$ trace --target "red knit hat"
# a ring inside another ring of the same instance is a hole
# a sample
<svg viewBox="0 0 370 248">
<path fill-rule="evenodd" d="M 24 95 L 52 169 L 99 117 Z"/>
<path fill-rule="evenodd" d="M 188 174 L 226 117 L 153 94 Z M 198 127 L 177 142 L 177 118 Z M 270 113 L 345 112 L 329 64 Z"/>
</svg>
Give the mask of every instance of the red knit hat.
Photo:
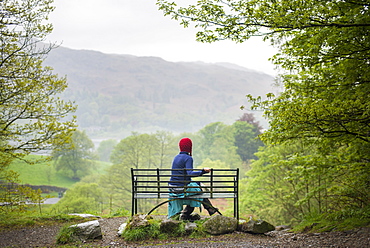
<svg viewBox="0 0 370 248">
<path fill-rule="evenodd" d="M 179 141 L 179 147 L 181 152 L 187 152 L 191 154 L 192 152 L 192 142 L 190 138 L 184 138 Z"/>
</svg>

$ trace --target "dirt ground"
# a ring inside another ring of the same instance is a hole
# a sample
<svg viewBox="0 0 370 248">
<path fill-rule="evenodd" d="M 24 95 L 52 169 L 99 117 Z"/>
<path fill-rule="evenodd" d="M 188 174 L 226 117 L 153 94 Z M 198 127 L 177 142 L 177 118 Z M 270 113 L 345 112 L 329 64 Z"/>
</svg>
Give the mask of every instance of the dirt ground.
<svg viewBox="0 0 370 248">
<path fill-rule="evenodd" d="M 99 219 L 102 230 L 103 236 L 102 240 L 89 241 L 81 245 L 95 247 L 199 247 L 247 247 L 261 248 L 274 247 L 282 247 L 286 248 L 295 247 L 340 247 L 363 248 L 370 247 L 370 227 L 356 229 L 352 231 L 320 233 L 305 233 L 295 234 L 288 231 L 273 231 L 263 235 L 256 235 L 240 232 L 200 239 L 193 239 L 187 238 L 153 241 L 148 240 L 143 242 L 129 243 L 117 236 L 118 227 L 122 224 L 126 222 L 127 218 L 123 217 L 115 218 Z M 48 226 L 21 228 L 13 230 L 4 230 L 0 231 L 0 247 L 59 247 L 56 244 L 56 237 L 62 225 L 56 225 L 54 226 Z"/>
</svg>

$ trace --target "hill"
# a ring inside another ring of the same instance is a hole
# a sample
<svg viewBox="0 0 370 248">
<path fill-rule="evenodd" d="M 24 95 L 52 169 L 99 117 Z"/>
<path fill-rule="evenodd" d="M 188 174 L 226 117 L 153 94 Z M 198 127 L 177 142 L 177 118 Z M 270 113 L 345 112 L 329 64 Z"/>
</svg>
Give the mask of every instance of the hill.
<svg viewBox="0 0 370 248">
<path fill-rule="evenodd" d="M 64 98 L 74 100 L 78 106 L 77 115 L 80 128 L 87 130 L 91 138 L 122 138 L 133 131 L 144 132 L 153 132 L 159 130 L 168 130 L 176 133 L 197 131 L 209 123 L 219 121 L 227 123 L 231 123 L 240 117 L 243 113 L 240 109 L 241 105 L 247 105 L 245 94 L 262 95 L 272 91 L 272 85 L 274 78 L 270 75 L 254 71 L 235 65 L 222 63 L 216 64 L 210 64 L 199 62 L 169 62 L 157 57 L 138 57 L 130 55 L 105 54 L 100 52 L 87 50 L 76 50 L 60 47 L 51 51 L 44 64 L 54 68 L 55 72 L 62 76 L 66 75 L 69 86 L 63 96 Z M 260 119 L 262 125 L 266 124 Z"/>
</svg>

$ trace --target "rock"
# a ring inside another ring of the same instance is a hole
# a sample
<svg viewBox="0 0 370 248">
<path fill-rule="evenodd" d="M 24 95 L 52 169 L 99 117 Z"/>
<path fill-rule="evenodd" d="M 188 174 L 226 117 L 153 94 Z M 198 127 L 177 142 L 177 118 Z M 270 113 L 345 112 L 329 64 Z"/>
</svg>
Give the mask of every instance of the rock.
<svg viewBox="0 0 370 248">
<path fill-rule="evenodd" d="M 238 221 L 234 218 L 224 216 L 220 215 L 217 215 L 212 217 L 205 222 L 204 221 L 203 227 L 206 232 L 211 234 L 214 235 L 219 235 L 233 232 L 237 229 L 238 225 Z"/>
<path fill-rule="evenodd" d="M 197 224 L 192 222 L 187 222 L 185 225 L 185 232 L 188 234 L 192 233 L 197 227 Z"/>
<path fill-rule="evenodd" d="M 275 229 L 277 231 L 281 231 L 290 229 L 291 227 L 287 225 L 279 225 L 281 226 L 276 226 Z"/>
<path fill-rule="evenodd" d="M 133 229 L 145 226 L 148 226 L 149 224 L 148 220 L 146 215 L 142 215 L 139 214 L 132 216 L 131 220 L 127 226 L 127 228 Z"/>
<path fill-rule="evenodd" d="M 269 232 L 275 230 L 275 227 L 271 224 L 263 220 L 256 220 L 252 218 L 249 219 L 251 220 L 239 223 L 238 228 L 239 231 L 251 233 L 256 234 L 261 234 Z"/>
<path fill-rule="evenodd" d="M 94 221 L 90 221 L 70 226 L 69 228 L 78 229 L 73 233 L 74 239 L 84 241 L 89 240 L 98 239 L 102 239 L 101 227 L 100 226 L 99 221 L 95 220 Z"/>
<path fill-rule="evenodd" d="M 122 236 L 122 235 L 126 228 L 128 223 L 124 223 L 120 225 L 118 229 L 118 233 L 117 231 L 118 236 Z"/>
<path fill-rule="evenodd" d="M 91 214 L 85 214 L 71 213 L 73 214 L 68 214 L 70 215 L 79 216 L 83 218 L 102 218 L 100 216 L 96 216 Z"/>
<path fill-rule="evenodd" d="M 161 222 L 160 227 L 160 231 L 164 233 L 169 233 L 173 232 L 173 230 L 177 229 L 181 223 L 180 221 L 177 221 L 169 219 L 167 220 L 165 220 Z"/>
</svg>

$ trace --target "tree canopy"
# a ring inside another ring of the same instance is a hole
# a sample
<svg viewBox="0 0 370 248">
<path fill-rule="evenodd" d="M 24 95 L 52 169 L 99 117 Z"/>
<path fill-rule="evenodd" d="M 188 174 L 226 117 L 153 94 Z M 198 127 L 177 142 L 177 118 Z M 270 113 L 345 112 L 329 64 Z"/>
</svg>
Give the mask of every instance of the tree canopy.
<svg viewBox="0 0 370 248">
<path fill-rule="evenodd" d="M 97 158 L 97 156 L 94 152 L 94 144 L 90 138 L 87 135 L 85 131 L 76 130 L 72 135 L 71 142 L 65 143 L 65 144 L 54 149 L 52 153 L 52 158 L 54 159 L 56 170 L 62 172 L 69 177 L 76 180 L 88 175 L 91 170 L 95 167 L 95 163 L 93 160 Z"/>
<path fill-rule="evenodd" d="M 25 155 L 35 152 L 49 150 L 68 141 L 71 133 L 75 126 L 75 121 L 73 117 L 69 118 L 69 114 L 76 110 L 72 103 L 61 100 L 58 95 L 65 90 L 67 86 L 66 79 L 53 74 L 52 68 L 42 66 L 45 57 L 54 46 L 53 44 L 47 45 L 42 43 L 52 30 L 52 25 L 47 23 L 49 13 L 53 11 L 52 0 L 2 0 L 0 7 L 0 176 L 1 186 L 0 202 L 9 202 L 15 206 L 19 206 L 18 211 L 25 203 L 21 197 L 27 197 L 35 202 L 41 200 L 40 191 L 34 191 L 27 187 L 6 187 L 6 183 L 18 183 L 18 174 L 8 169 L 9 164 L 16 158 L 25 160 L 29 163 L 33 162 L 25 159 Z"/>
<path fill-rule="evenodd" d="M 242 43 L 253 36 L 262 36 L 280 50 L 271 58 L 277 67 L 282 69 L 277 81 L 283 83 L 283 91 L 276 95 L 268 94 L 266 101 L 260 96 L 247 95 L 248 100 L 252 102 L 252 109 L 262 109 L 269 122 L 269 129 L 259 136 L 269 146 L 256 155 L 260 158 L 252 166 L 246 187 L 253 192 L 263 192 L 255 198 L 245 198 L 251 200 L 246 204 L 260 210 L 264 205 L 267 214 L 269 208 L 278 206 L 285 211 L 283 219 L 287 221 L 314 213 L 337 212 L 341 218 L 357 211 L 361 217 L 368 211 L 370 204 L 369 197 L 370 174 L 369 170 L 370 134 L 370 3 L 364 0 L 325 0 L 321 1 L 279 0 L 200 0 L 190 2 L 157 0 L 159 8 L 186 27 L 192 24 L 198 29 L 196 40 L 203 42 L 212 42 L 227 39 Z M 277 215 L 277 211 L 268 213 Z M 181 7 L 178 2 L 184 3 Z"/>
<path fill-rule="evenodd" d="M 288 139 L 296 137 L 347 137 L 369 141 L 369 69 L 369 31 L 370 24 L 369 5 L 367 1 L 338 1 L 334 0 L 322 1 L 287 1 L 283 0 L 277 1 L 268 0 L 262 1 L 208 0 L 201 0 L 192 5 L 178 6 L 177 2 L 158 0 L 157 4 L 164 13 L 179 21 L 187 28 L 193 22 L 196 28 L 201 29 L 197 33 L 196 39 L 203 42 L 211 42 L 226 39 L 243 42 L 253 36 L 263 36 L 277 46 L 281 51 L 273 57 L 276 64 L 280 66 L 288 72 L 281 76 L 286 90 L 282 94 L 267 101 L 261 103 L 259 98 L 249 97 L 256 103 L 255 107 L 262 107 L 266 110 L 265 114 L 269 117 L 271 129 L 264 136 L 274 141 Z"/>
<path fill-rule="evenodd" d="M 67 86 L 66 79 L 53 74 L 52 69 L 42 65 L 44 58 L 54 45 L 42 45 L 45 38 L 52 30 L 51 24 L 44 23 L 50 12 L 55 8 L 51 6 L 52 0 L 1 0 L 0 15 L 0 130 L 0 158 L 4 162 L 31 152 L 50 149 L 56 145 L 63 143 L 70 132 L 74 127 L 74 120 L 63 119 L 76 109 L 71 102 L 66 102 L 59 99 L 58 94 L 64 91 Z"/>
</svg>

